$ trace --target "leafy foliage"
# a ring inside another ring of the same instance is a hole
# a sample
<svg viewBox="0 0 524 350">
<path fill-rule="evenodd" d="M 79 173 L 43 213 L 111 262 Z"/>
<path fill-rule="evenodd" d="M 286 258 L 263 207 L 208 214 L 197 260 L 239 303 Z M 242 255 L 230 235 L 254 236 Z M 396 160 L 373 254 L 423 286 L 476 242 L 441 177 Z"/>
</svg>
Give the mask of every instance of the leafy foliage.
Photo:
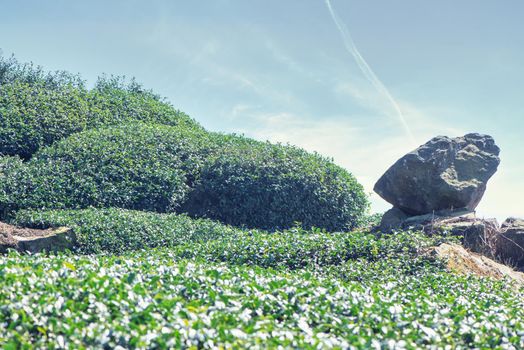
<svg viewBox="0 0 524 350">
<path fill-rule="evenodd" d="M 0 347 L 5 348 L 175 348 L 278 348 L 354 348 L 359 349 L 382 348 L 523 348 L 524 317 L 523 292 L 508 289 L 505 284 L 487 280 L 454 276 L 443 272 L 424 271 L 414 276 L 404 276 L 393 282 L 374 281 L 344 282 L 336 279 L 317 277 L 301 270 L 293 273 L 253 267 L 198 263 L 177 260 L 168 250 L 151 250 L 118 256 L 39 255 L 25 256 L 14 254 L 0 258 L 0 325 Z"/>
<path fill-rule="evenodd" d="M 226 136 L 219 151 L 204 163 L 197 182 L 184 209 L 191 215 L 215 219 L 228 224 L 273 230 L 292 227 L 298 221 L 302 227 L 308 228 L 315 226 L 331 231 L 352 229 L 360 223 L 368 207 L 368 201 L 362 187 L 351 174 L 317 154 L 310 154 L 296 147 L 257 142 L 241 137 Z"/>
<path fill-rule="evenodd" d="M 46 72 L 39 66 L 19 63 L 15 58 L 0 58 L 0 156 L 17 156 L 29 162 L 25 165 L 12 161 L 7 165 L 0 184 L 0 212 L 3 218 L 19 208 L 54 208 L 115 207 L 163 212 L 177 210 L 194 216 L 216 219 L 228 224 L 274 230 L 288 228 L 299 222 L 305 228 L 316 226 L 332 231 L 351 229 L 361 224 L 368 207 L 367 199 L 362 187 L 353 176 L 327 159 L 294 147 L 264 143 L 237 136 L 205 132 L 196 122 L 133 80 L 112 76 L 101 76 L 92 90 L 77 76 L 63 72 Z M 176 127 L 174 132 L 158 124 Z M 136 123 L 148 124 L 139 131 Z M 195 147 L 195 142 L 205 147 Z"/>
<path fill-rule="evenodd" d="M 51 72 L 45 71 L 42 67 L 31 62 L 29 63 L 23 63 L 18 61 L 13 55 L 9 57 L 4 56 L 0 48 L 0 85 L 5 85 L 15 83 L 22 83 L 31 85 L 36 84 L 44 85 L 47 89 L 57 89 L 69 86 L 80 88 L 85 88 L 85 83 L 78 74 L 72 74 L 66 71 L 59 71 Z"/>
<path fill-rule="evenodd" d="M 64 209 L 93 207 L 114 207 L 161 212 L 187 212 L 192 216 L 216 219 L 228 224 L 274 230 L 292 227 L 299 221 L 303 227 L 317 226 L 332 231 L 353 228 L 362 221 L 368 204 L 361 185 L 348 173 L 320 156 L 292 147 L 259 142 L 237 136 L 208 133 L 203 130 L 184 126 L 134 123 L 77 133 L 42 150 L 26 163 L 15 162 L 5 169 L 0 189 L 0 203 L 4 216 L 19 209 L 30 208 Z"/>
<path fill-rule="evenodd" d="M 236 229 L 205 219 L 193 219 L 184 215 L 166 214 L 118 209 L 91 209 L 82 210 L 58 210 L 42 212 L 36 211 L 20 211 L 14 221 L 19 225 L 40 228 L 67 226 L 73 229 L 77 237 L 77 250 L 83 253 L 121 253 L 148 248 L 161 247 L 172 247 L 189 242 L 196 243 L 225 236 L 231 235 Z"/>
<path fill-rule="evenodd" d="M 9 212 L 22 208 L 56 208 L 116 207 L 163 212 L 174 210 L 185 198 L 192 182 L 194 174 L 202 162 L 205 151 L 210 148 L 206 132 L 201 130 L 184 127 L 137 123 L 103 129 L 96 129 L 76 134 L 38 153 L 26 164 L 15 163 L 4 171 L 4 196 L 2 205 L 5 211 Z"/>
<path fill-rule="evenodd" d="M 65 347 L 153 348 L 194 347 L 255 347 L 261 344 L 271 347 L 320 348 L 473 348 L 487 346 L 491 348 L 519 348 L 524 346 L 523 290 L 510 289 L 504 282 L 452 275 L 445 271 L 441 263 L 418 255 L 419 248 L 438 243 L 441 238 L 410 232 L 376 236 L 365 232 L 331 233 L 321 230 L 305 231 L 299 228 L 273 233 L 256 230 L 245 231 L 205 220 L 195 220 L 181 215 L 148 213 L 115 209 L 81 210 L 36 212 L 24 211 L 18 214 L 16 223 L 38 227 L 69 225 L 78 234 L 83 252 L 119 252 L 124 255 L 97 256 L 61 255 L 0 258 L 1 296 L 0 321 L 8 325 L 0 331 L 0 342 L 15 347 L 30 344 L 41 346 L 62 341 Z M 163 248 L 151 250 L 161 239 Z"/>
</svg>

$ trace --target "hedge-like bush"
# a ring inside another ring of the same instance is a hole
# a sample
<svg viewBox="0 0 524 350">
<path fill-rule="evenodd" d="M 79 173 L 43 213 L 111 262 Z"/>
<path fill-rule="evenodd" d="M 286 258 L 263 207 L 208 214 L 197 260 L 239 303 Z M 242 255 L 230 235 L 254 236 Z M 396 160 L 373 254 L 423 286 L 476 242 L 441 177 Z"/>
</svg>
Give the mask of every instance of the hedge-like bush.
<svg viewBox="0 0 524 350">
<path fill-rule="evenodd" d="M 41 66 L 37 65 L 32 62 L 26 63 L 20 62 L 12 55 L 9 57 L 4 56 L 2 51 L 0 48 L 0 85 L 3 85 L 18 82 L 30 84 L 42 84 L 46 86 L 46 88 L 53 89 L 69 86 L 81 88 L 85 88 L 85 81 L 77 74 L 73 74 L 66 71 L 57 71 L 51 72 L 47 71 Z"/>
<path fill-rule="evenodd" d="M 332 163 L 330 160 L 295 147 L 258 142 L 241 137 L 223 136 L 221 150 L 205 162 L 198 179 L 183 210 L 194 216 L 211 218 L 233 225 L 259 228 L 272 230 L 293 227 L 298 221 L 304 228 L 318 227 L 331 231 L 352 229 L 359 224 L 368 208 L 368 202 L 363 188 L 350 173 Z"/>
<path fill-rule="evenodd" d="M 162 212 L 187 212 L 190 216 L 212 218 L 231 225 L 272 230 L 288 228 L 300 222 L 303 228 L 318 227 L 331 231 L 352 229 L 361 223 L 367 208 L 367 200 L 361 185 L 347 172 L 326 159 L 293 147 L 263 143 L 237 136 L 207 133 L 203 130 L 182 126 L 169 126 L 137 123 L 115 127 L 85 131 L 71 136 L 39 152 L 26 164 L 12 163 L 4 174 L 5 180 L 1 187 L 0 207 L 4 215 L 23 208 L 74 209 L 90 207 L 113 207 Z"/>
<path fill-rule="evenodd" d="M 78 77 L 63 72 L 49 73 L 45 74 L 41 68 L 37 66 L 20 64 L 14 60 L 9 61 L 0 57 L 0 155 L 17 155 L 26 160 L 41 148 L 74 133 L 87 129 L 108 125 L 118 125 L 132 121 L 151 122 L 170 125 L 183 125 L 201 128 L 198 124 L 185 114 L 175 109 L 171 105 L 133 81 L 126 83 L 124 79 L 112 77 L 100 77 L 94 89 L 88 90 Z"/>
<path fill-rule="evenodd" d="M 14 222 L 19 225 L 37 228 L 43 228 L 65 226 L 72 228 L 77 235 L 77 251 L 84 253 L 99 253 L 103 252 L 116 253 L 158 247 L 171 247 L 190 242 L 197 243 L 231 235 L 239 230 L 210 220 L 202 219 L 194 219 L 185 215 L 171 214 L 164 214 L 112 208 L 106 209 L 97 209 L 92 208 L 83 210 L 64 210 L 36 211 L 26 210 L 18 212 Z"/>
<path fill-rule="evenodd" d="M 203 131 L 182 126 L 172 126 L 138 123 L 115 127 L 91 130 L 73 135 L 37 153 L 31 160 L 24 164 L 16 163 L 6 168 L 3 175 L 5 182 L 0 186 L 3 190 L 3 200 L 0 204 L 5 213 L 22 208 L 59 208 L 114 207 L 161 212 L 172 211 L 184 201 L 192 183 L 194 175 L 203 161 L 203 155 L 210 149 L 207 134 Z"/>
</svg>

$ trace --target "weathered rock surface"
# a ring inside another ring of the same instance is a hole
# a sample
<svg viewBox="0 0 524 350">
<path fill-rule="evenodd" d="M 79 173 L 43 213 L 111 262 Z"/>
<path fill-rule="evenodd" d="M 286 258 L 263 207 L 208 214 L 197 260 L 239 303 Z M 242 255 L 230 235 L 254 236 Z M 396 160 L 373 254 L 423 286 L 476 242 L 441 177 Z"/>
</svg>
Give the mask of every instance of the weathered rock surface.
<svg viewBox="0 0 524 350">
<path fill-rule="evenodd" d="M 524 273 L 516 271 L 505 265 L 498 263 L 491 259 L 481 255 L 468 251 L 463 247 L 459 245 L 444 243 L 437 247 L 430 248 L 427 253 L 438 258 L 445 260 L 448 268 L 456 273 L 465 274 L 471 274 L 483 277 L 490 277 L 496 279 L 509 279 L 515 282 L 517 286 L 524 286 Z"/>
<path fill-rule="evenodd" d="M 374 188 L 375 192 L 395 207 L 410 215 L 421 215 L 443 210 L 464 208 L 470 210 L 474 210 L 480 201 L 486 189 L 487 182 L 497 170 L 500 160 L 498 156 L 500 151 L 491 136 L 478 134 L 468 134 L 462 137 L 452 138 L 440 136 L 433 139 L 401 158 L 379 179 Z"/>
<path fill-rule="evenodd" d="M 393 208 L 383 214 L 380 225 L 379 230 L 383 232 L 388 232 L 402 227 L 404 222 L 409 216 L 400 210 L 401 209 Z"/>
<path fill-rule="evenodd" d="M 34 253 L 44 251 L 62 251 L 67 249 L 71 250 L 74 246 L 76 239 L 73 231 L 66 227 L 44 230 L 20 228 L 0 222 L 0 253 L 5 253 L 9 249 L 14 249 L 23 252 L 27 252 Z"/>
<path fill-rule="evenodd" d="M 513 266 L 524 267 L 524 219 L 508 218 L 501 226 L 500 234 L 496 243 L 496 251 L 499 259 Z"/>
</svg>

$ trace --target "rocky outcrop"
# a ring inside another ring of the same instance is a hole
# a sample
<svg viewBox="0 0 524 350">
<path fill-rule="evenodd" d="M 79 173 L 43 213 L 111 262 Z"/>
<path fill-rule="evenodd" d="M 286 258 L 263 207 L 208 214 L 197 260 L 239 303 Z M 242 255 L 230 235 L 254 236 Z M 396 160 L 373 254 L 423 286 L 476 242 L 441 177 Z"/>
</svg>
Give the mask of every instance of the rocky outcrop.
<svg viewBox="0 0 524 350">
<path fill-rule="evenodd" d="M 17 250 L 21 252 L 26 252 L 35 253 L 45 251 L 62 251 L 67 249 L 72 250 L 76 241 L 76 237 L 73 231 L 66 227 L 44 230 L 20 228 L 0 222 L 0 253 L 4 253 L 11 249 Z"/>
<path fill-rule="evenodd" d="M 441 234 L 454 236 L 460 238 L 464 247 L 474 252 L 482 254 L 491 257 L 495 257 L 496 242 L 499 232 L 499 225 L 495 219 L 480 219 L 476 217 L 474 212 L 466 210 L 447 211 L 435 212 L 437 213 L 409 217 L 399 210 L 394 208 L 384 214 L 379 230 L 383 232 L 388 232 L 396 230 L 414 230 L 421 231 L 429 235 Z"/>
<path fill-rule="evenodd" d="M 484 277 L 489 277 L 500 280 L 505 279 L 513 281 L 516 287 L 524 286 L 524 273 L 516 271 L 505 265 L 499 263 L 487 257 L 474 253 L 468 251 L 460 245 L 444 243 L 437 247 L 433 247 L 423 253 L 445 261 L 447 266 L 450 270 L 460 274 L 466 274 Z"/>
<path fill-rule="evenodd" d="M 402 212 L 411 216 L 431 213 L 444 210 L 463 208 L 470 210 L 474 210 L 480 201 L 486 189 L 487 182 L 497 170 L 500 160 L 498 156 L 500 151 L 491 136 L 478 134 L 468 134 L 462 137 L 452 138 L 442 136 L 436 137 L 400 159 L 379 179 L 374 188 L 375 192 Z"/>
<path fill-rule="evenodd" d="M 502 224 L 499 236 L 496 243 L 496 249 L 498 257 L 501 260 L 512 266 L 524 267 L 524 219 L 509 218 Z"/>
</svg>

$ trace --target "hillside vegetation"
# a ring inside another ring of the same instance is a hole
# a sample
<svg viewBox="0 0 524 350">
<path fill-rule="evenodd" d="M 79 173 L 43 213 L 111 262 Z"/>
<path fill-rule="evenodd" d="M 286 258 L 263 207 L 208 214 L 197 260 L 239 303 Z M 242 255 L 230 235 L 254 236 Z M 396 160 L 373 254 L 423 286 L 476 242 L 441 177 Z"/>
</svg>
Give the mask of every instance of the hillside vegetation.
<svg viewBox="0 0 524 350">
<path fill-rule="evenodd" d="M 40 67 L 0 57 L 0 220 L 28 228 L 68 227 L 75 238 L 71 252 L 23 254 L 14 251 L 0 257 L 0 349 L 143 349 L 202 348 L 407 349 L 524 348 L 524 289 L 505 281 L 454 275 L 441 260 L 427 254 L 428 248 L 458 238 L 407 231 L 384 234 L 368 229 L 377 216 L 368 216 L 368 197 L 353 175 L 323 156 L 292 146 L 258 141 L 242 136 L 207 131 L 198 123 L 134 81 L 104 76 L 91 88 L 79 77 L 66 72 L 47 73 Z"/>
<path fill-rule="evenodd" d="M 5 219 L 20 209 L 74 209 L 91 207 L 106 208 L 111 207 L 162 212 L 186 212 L 192 216 L 212 218 L 233 225 L 272 230 L 292 227 L 298 221 L 305 229 L 314 226 L 334 231 L 355 228 L 364 218 L 368 204 L 363 188 L 350 173 L 317 154 L 311 154 L 292 146 L 278 145 L 251 140 L 240 136 L 207 132 L 190 118 L 135 82 L 126 83 L 123 78 L 101 77 L 93 89 L 88 89 L 80 78 L 65 72 L 45 73 L 38 67 L 3 58 L 0 62 L 0 155 L 5 156 L 0 162 L 0 212 Z"/>
</svg>

